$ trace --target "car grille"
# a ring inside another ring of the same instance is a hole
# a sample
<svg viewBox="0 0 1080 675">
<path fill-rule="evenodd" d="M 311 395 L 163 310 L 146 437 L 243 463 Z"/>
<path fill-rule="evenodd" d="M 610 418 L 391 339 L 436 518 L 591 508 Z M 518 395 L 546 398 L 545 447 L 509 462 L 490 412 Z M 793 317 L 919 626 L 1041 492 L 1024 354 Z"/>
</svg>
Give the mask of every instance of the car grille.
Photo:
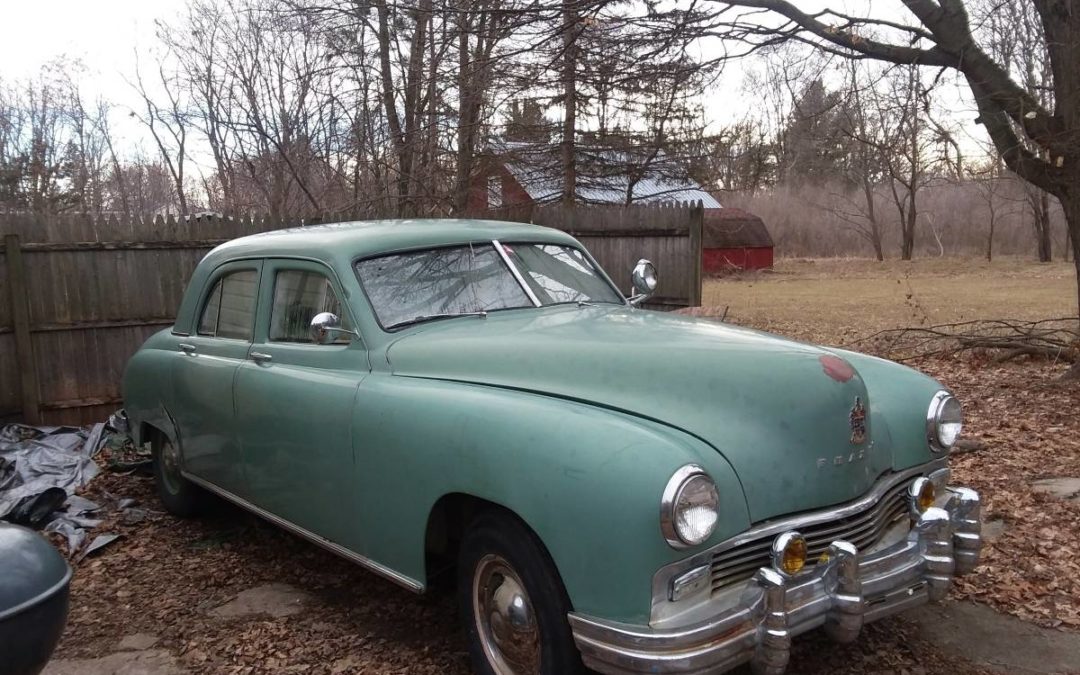
<svg viewBox="0 0 1080 675">
<path fill-rule="evenodd" d="M 892 487 L 877 501 L 859 512 L 839 519 L 798 527 L 798 531 L 806 538 L 808 549 L 808 561 L 816 561 L 832 542 L 841 539 L 853 544 L 860 550 L 871 548 L 882 540 L 885 534 L 893 524 L 907 516 L 908 508 L 907 489 L 913 480 L 905 480 Z M 760 567 L 770 565 L 770 551 L 773 540 L 778 533 L 774 529 L 770 533 L 717 552 L 713 556 L 711 564 L 711 579 L 713 593 L 731 584 L 751 578 Z"/>
</svg>

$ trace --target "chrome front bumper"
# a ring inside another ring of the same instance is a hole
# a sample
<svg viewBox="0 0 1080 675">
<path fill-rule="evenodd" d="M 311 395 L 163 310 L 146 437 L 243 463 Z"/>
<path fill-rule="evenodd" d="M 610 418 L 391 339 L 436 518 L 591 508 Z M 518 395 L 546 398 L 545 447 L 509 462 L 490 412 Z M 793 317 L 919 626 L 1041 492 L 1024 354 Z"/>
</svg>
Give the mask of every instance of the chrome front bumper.
<svg viewBox="0 0 1080 675">
<path fill-rule="evenodd" d="M 970 489 L 949 487 L 950 497 L 942 507 L 932 507 L 922 514 L 903 541 L 864 557 L 847 541 L 833 541 L 827 561 L 790 578 L 769 567 L 761 567 L 736 604 L 705 621 L 677 629 L 663 630 L 605 621 L 573 613 L 569 617 L 575 640 L 587 667 L 606 674 L 666 673 L 719 673 L 749 661 L 757 673 L 780 674 L 787 669 L 792 637 L 821 626 L 839 643 L 856 640 L 864 624 L 929 601 L 939 601 L 948 593 L 953 577 L 971 572 L 978 563 L 982 543 L 979 494 Z"/>
</svg>

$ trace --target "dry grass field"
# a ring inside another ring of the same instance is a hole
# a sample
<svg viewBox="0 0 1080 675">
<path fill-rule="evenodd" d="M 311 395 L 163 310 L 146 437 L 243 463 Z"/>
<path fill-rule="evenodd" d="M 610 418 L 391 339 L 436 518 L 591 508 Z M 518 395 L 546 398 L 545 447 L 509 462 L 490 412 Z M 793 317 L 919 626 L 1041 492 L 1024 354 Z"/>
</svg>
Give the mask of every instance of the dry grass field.
<svg viewBox="0 0 1080 675">
<path fill-rule="evenodd" d="M 834 344 L 886 328 L 936 324 L 973 319 L 1009 318 L 1030 320 L 1076 316 L 1076 281 L 1073 263 L 1058 262 L 1042 264 L 1015 257 L 995 259 L 991 264 L 979 259 L 929 258 L 911 262 L 889 261 L 882 263 L 867 259 L 780 259 L 774 271 L 707 280 L 702 294 L 706 313 L 722 313 L 727 308 L 729 321 L 769 330 L 782 328 L 782 332 Z"/>
</svg>

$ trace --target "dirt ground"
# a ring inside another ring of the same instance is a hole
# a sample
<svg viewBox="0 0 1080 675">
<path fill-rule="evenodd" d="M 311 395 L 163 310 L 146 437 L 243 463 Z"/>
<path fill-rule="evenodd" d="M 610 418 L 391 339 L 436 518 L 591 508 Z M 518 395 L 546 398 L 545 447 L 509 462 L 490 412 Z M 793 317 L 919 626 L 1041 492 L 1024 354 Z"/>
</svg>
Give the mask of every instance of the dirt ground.
<svg viewBox="0 0 1080 675">
<path fill-rule="evenodd" d="M 224 506 L 212 517 L 183 522 L 158 511 L 148 477 L 107 474 L 89 487 L 90 497 L 133 497 L 154 511 L 142 522 L 128 523 L 116 517 L 100 529 L 124 534 L 123 539 L 76 566 L 70 622 L 50 673 L 358 673 L 407 673 L 461 675 L 470 672 L 452 591 L 442 587 L 426 597 L 414 595 L 237 510 Z M 1056 382 L 1062 366 L 1041 361 L 994 364 L 981 357 L 957 356 L 917 364 L 940 379 L 964 401 L 968 424 L 964 433 L 975 449 L 954 456 L 954 482 L 971 485 L 983 494 L 989 541 L 980 569 L 953 589 L 951 604 L 990 613 L 990 634 L 964 640 L 969 649 L 958 649 L 948 641 L 972 621 L 963 615 L 914 613 L 871 624 L 855 644 L 837 647 L 818 633 L 796 639 L 790 672 L 815 674 L 884 673 L 900 674 L 1080 671 L 1080 651 L 1064 653 L 1056 663 L 1075 663 L 1075 668 L 1040 665 L 1039 650 L 1080 644 L 1080 558 L 1074 552 L 1080 528 L 1080 498 L 1061 498 L 1032 490 L 1034 482 L 1053 477 L 1080 477 L 1080 386 Z M 729 305 L 728 320 L 835 344 L 880 327 L 904 325 L 922 313 L 935 322 L 965 316 L 1041 317 L 1074 314 L 1075 287 L 1066 265 L 1034 266 L 1010 260 L 986 269 L 982 263 L 871 264 L 849 261 L 783 261 L 775 274 L 709 282 L 705 297 L 718 315 Z M 142 670 L 110 665 L 118 652 L 140 642 Z M 262 607 L 246 594 L 270 587 L 286 594 L 284 605 Z M 979 648 L 979 642 L 1021 642 L 1001 658 Z"/>
</svg>

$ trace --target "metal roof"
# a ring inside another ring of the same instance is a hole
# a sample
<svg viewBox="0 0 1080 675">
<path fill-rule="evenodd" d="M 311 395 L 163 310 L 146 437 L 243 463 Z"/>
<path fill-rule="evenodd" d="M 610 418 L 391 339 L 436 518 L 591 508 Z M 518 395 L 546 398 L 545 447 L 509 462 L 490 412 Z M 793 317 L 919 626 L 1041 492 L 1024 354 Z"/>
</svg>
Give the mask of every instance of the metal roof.
<svg viewBox="0 0 1080 675">
<path fill-rule="evenodd" d="M 753 214 L 738 208 L 726 207 L 719 210 L 705 213 L 703 228 L 703 247 L 707 249 L 714 248 L 746 248 L 773 247 L 773 241 L 762 219 Z"/>
<path fill-rule="evenodd" d="M 641 153 L 590 148 L 578 145 L 576 196 L 579 202 L 598 204 L 625 204 L 627 193 L 631 192 L 631 204 L 701 201 L 705 209 L 719 209 L 722 205 L 695 181 L 687 176 L 681 164 L 660 152 L 650 159 Z M 498 158 L 533 200 L 539 203 L 554 201 L 562 195 L 562 171 L 559 147 L 546 144 L 496 141 L 489 144 L 489 152 Z M 649 167 L 630 189 L 631 175 L 643 165 Z"/>
</svg>

